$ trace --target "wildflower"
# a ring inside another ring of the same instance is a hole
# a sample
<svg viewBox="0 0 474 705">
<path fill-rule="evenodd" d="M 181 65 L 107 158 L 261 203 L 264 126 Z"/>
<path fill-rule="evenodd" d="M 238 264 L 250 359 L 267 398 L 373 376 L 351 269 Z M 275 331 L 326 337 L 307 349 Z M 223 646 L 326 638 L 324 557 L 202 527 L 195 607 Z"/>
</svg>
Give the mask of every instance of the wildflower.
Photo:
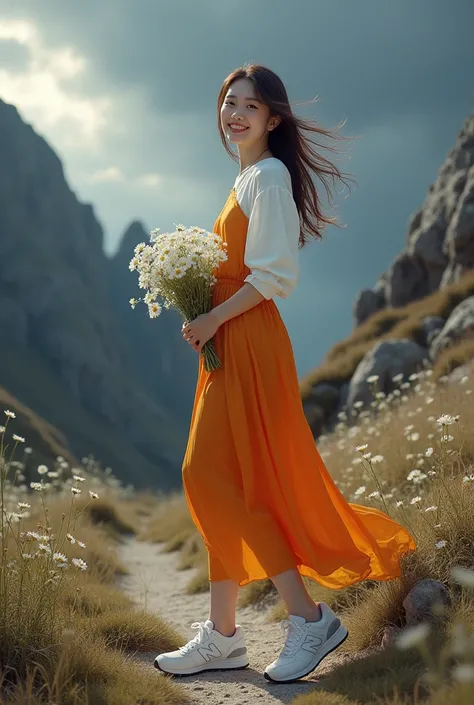
<svg viewBox="0 0 474 705">
<path fill-rule="evenodd" d="M 462 377 L 460 381 L 461 384 L 465 384 L 469 379 L 469 377 L 465 375 L 465 376 Z"/>
<path fill-rule="evenodd" d="M 433 505 L 428 507 L 423 511 L 428 512 L 436 511 L 438 508 L 438 506 L 437 505 Z"/>
<path fill-rule="evenodd" d="M 31 505 L 27 503 L 23 502 L 19 502 L 17 505 L 19 509 L 27 509 L 31 507 Z"/>
<path fill-rule="evenodd" d="M 370 460 L 372 453 L 369 451 L 363 454 L 363 458 L 367 460 Z"/>
<path fill-rule="evenodd" d="M 31 531 L 27 531 L 26 533 L 26 537 L 29 538 L 37 540 L 39 540 L 42 538 L 40 534 L 37 532 Z"/>
<path fill-rule="evenodd" d="M 456 665 L 453 669 L 452 672 L 453 679 L 461 683 L 474 683 L 474 665 L 466 663 Z"/>
<path fill-rule="evenodd" d="M 6 426 L 0 426 L 0 433 L 4 433 L 6 430 Z"/>
<path fill-rule="evenodd" d="M 79 558 L 74 558 L 73 557 L 72 562 L 76 568 L 83 571 L 87 569 L 87 565 L 86 562 Z"/>
<path fill-rule="evenodd" d="M 472 394 L 472 390 L 471 389 L 467 389 L 465 392 L 466 395 L 468 395 Z"/>
<path fill-rule="evenodd" d="M 474 588 L 474 571 L 460 566 L 456 566 L 452 568 L 451 573 L 452 577 L 456 582 L 465 587 Z"/>
<path fill-rule="evenodd" d="M 437 548 L 438 550 L 443 548 L 446 547 L 447 543 L 445 540 L 440 540 L 435 543 L 436 550 Z"/>
<path fill-rule="evenodd" d="M 31 559 L 33 558 L 33 554 L 24 552 L 24 553 L 21 554 L 22 558 L 26 560 Z"/>
<path fill-rule="evenodd" d="M 98 499 L 99 497 L 99 495 L 98 494 L 94 492 L 89 490 L 89 494 L 92 499 Z"/>
<path fill-rule="evenodd" d="M 410 434 L 407 436 L 407 440 L 413 442 L 415 442 L 419 440 L 420 436 L 421 435 L 417 432 Z"/>
<path fill-rule="evenodd" d="M 377 464 L 383 462 L 384 458 L 383 456 L 379 454 L 372 457 L 372 464 Z"/>
<path fill-rule="evenodd" d="M 369 498 L 373 498 L 378 497 L 380 496 L 380 492 L 377 490 L 368 495 Z"/>
<path fill-rule="evenodd" d="M 429 447 L 425 452 L 425 456 L 427 457 L 431 457 L 432 456 L 434 451 L 432 447 Z"/>
<path fill-rule="evenodd" d="M 474 481 L 474 474 L 470 474 L 463 477 L 463 483 L 470 482 Z"/>
<path fill-rule="evenodd" d="M 354 408 L 358 409 L 362 407 L 363 406 L 363 402 L 361 401 L 357 401 L 353 404 Z"/>
<path fill-rule="evenodd" d="M 30 482 L 30 487 L 35 490 L 39 491 L 43 491 L 47 488 L 46 487 L 43 483 L 35 482 Z"/>
<path fill-rule="evenodd" d="M 86 544 L 80 541 L 77 541 L 78 546 L 82 548 L 86 548 Z"/>
<path fill-rule="evenodd" d="M 437 423 L 443 425 L 451 425 L 455 423 L 459 417 L 454 417 L 451 415 L 447 414 L 443 414 L 437 419 Z"/>
<path fill-rule="evenodd" d="M 71 492 L 73 495 L 77 495 L 81 493 L 83 491 L 80 489 L 75 487 L 71 487 Z"/>
<path fill-rule="evenodd" d="M 396 507 L 400 507 L 401 506 L 404 504 L 404 500 L 400 500 L 396 502 Z"/>
<path fill-rule="evenodd" d="M 402 373 L 400 373 L 392 377 L 392 381 L 396 383 L 402 381 L 404 376 L 404 374 Z"/>
<path fill-rule="evenodd" d="M 377 382 L 379 380 L 379 376 L 377 375 L 372 375 L 367 378 L 367 381 L 369 384 Z"/>
<path fill-rule="evenodd" d="M 360 486 L 354 493 L 355 496 L 359 496 L 363 495 L 366 491 L 366 486 Z"/>
<path fill-rule="evenodd" d="M 16 414 L 13 412 L 7 409 L 5 410 L 4 411 L 5 415 L 10 418 L 16 418 Z"/>
<path fill-rule="evenodd" d="M 138 302 L 137 301 L 134 297 L 133 297 L 129 299 L 129 302 L 133 310 L 135 308 Z"/>
<path fill-rule="evenodd" d="M 423 623 L 404 630 L 397 637 L 396 643 L 397 647 L 402 650 L 409 649 L 418 645 L 425 641 L 429 635 L 431 630 L 429 624 Z"/>
<path fill-rule="evenodd" d="M 37 471 L 40 475 L 42 475 L 48 473 L 48 469 L 47 466 L 43 465 L 39 465 Z"/>
<path fill-rule="evenodd" d="M 412 505 L 420 503 L 422 500 L 423 499 L 419 496 L 417 496 L 412 499 L 411 498 L 410 504 L 412 504 Z"/>
<path fill-rule="evenodd" d="M 75 544 L 76 543 L 76 539 L 69 533 L 66 534 L 66 535 L 71 544 Z"/>
<path fill-rule="evenodd" d="M 451 442 L 455 439 L 454 438 L 452 435 L 443 435 L 440 440 L 441 440 L 442 443 L 446 443 Z"/>
<path fill-rule="evenodd" d="M 57 552 L 53 554 L 53 559 L 59 568 L 66 568 L 68 565 L 68 561 L 67 557 L 63 554 L 59 552 Z"/>
<path fill-rule="evenodd" d="M 73 479 L 79 482 L 84 482 L 85 480 L 85 478 L 81 476 L 77 475 L 73 475 Z"/>
<path fill-rule="evenodd" d="M 364 444 L 356 447 L 356 451 L 362 452 L 368 448 L 368 444 Z"/>
<path fill-rule="evenodd" d="M 59 473 L 56 471 L 49 471 L 48 473 L 48 477 L 53 478 L 57 478 L 59 477 Z"/>
<path fill-rule="evenodd" d="M 24 443 L 26 439 L 16 434 L 13 434 L 13 440 L 17 440 L 15 441 L 20 442 Z"/>
<path fill-rule="evenodd" d="M 47 544 L 41 543 L 38 546 L 38 551 L 44 554 L 51 554 L 52 552 L 51 548 Z"/>
<path fill-rule="evenodd" d="M 408 377 L 409 381 L 414 381 L 418 379 L 419 375 L 417 373 L 413 373 Z"/>
</svg>

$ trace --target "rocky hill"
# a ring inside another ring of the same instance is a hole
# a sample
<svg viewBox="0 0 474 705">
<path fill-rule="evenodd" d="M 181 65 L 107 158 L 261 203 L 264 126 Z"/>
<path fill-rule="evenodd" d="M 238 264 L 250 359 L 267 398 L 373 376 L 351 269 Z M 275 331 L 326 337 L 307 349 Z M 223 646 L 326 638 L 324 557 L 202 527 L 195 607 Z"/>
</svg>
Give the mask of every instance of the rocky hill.
<svg viewBox="0 0 474 705">
<path fill-rule="evenodd" d="M 131 312 L 128 300 L 137 293 L 136 277 L 127 269 L 136 243 L 148 239 L 143 226 L 135 222 L 125 234 L 117 254 L 110 260 L 104 253 L 102 228 L 91 205 L 80 203 L 65 180 L 61 162 L 47 142 L 22 120 L 15 107 L 0 101 L 0 385 L 64 434 L 72 453 L 79 457 L 93 451 L 104 464 L 111 465 L 117 476 L 136 485 L 178 486 L 192 400 L 196 361 L 179 336 L 179 320 L 169 312 L 160 321 L 151 321 L 144 310 Z"/>
<path fill-rule="evenodd" d="M 380 276 L 374 287 L 360 291 L 353 308 L 355 328 L 351 335 L 331 349 L 322 365 L 310 373 L 302 382 L 301 388 L 304 408 L 315 435 L 333 427 L 338 420 L 371 403 L 375 393 L 388 396 L 422 367 L 432 367 L 435 380 L 474 357 L 474 113 L 466 120 L 424 201 L 409 222 L 405 248 L 395 259 L 387 271 Z"/>
</svg>

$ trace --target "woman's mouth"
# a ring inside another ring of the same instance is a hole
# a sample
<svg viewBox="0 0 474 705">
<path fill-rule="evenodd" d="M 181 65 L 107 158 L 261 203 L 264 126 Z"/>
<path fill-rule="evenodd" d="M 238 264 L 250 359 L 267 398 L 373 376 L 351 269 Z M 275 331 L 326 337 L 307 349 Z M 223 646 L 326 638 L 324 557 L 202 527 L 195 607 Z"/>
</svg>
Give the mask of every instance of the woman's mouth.
<svg viewBox="0 0 474 705">
<path fill-rule="evenodd" d="M 229 126 L 232 132 L 235 133 L 246 131 L 249 128 L 235 123 L 230 123 Z"/>
</svg>

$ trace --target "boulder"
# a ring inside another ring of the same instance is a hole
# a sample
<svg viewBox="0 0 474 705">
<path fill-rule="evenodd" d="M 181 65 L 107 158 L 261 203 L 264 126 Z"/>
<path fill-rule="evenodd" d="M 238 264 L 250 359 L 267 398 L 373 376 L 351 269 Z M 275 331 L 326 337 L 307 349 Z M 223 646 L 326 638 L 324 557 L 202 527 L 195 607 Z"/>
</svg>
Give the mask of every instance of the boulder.
<svg viewBox="0 0 474 705">
<path fill-rule="evenodd" d="M 334 410 L 338 408 L 340 400 L 340 389 L 334 385 L 324 382 L 322 382 L 313 387 L 310 393 L 305 397 L 304 404 L 305 409 L 309 409 L 315 404 L 323 409 L 327 415 L 331 414 Z"/>
<path fill-rule="evenodd" d="M 423 622 L 435 623 L 443 617 L 445 609 L 450 603 L 450 598 L 448 590 L 443 584 L 436 580 L 430 579 L 423 579 L 416 583 L 404 599 L 403 604 L 406 615 L 406 623 L 409 628 Z"/>
<path fill-rule="evenodd" d="M 424 341 L 428 348 L 431 342 L 442 329 L 445 323 L 445 319 L 439 316 L 431 315 L 424 318 L 421 325 Z"/>
<path fill-rule="evenodd" d="M 393 262 L 387 274 L 385 286 L 385 299 L 388 306 L 395 307 L 399 307 L 404 306 L 414 300 L 421 298 L 429 293 L 427 269 L 423 262 L 418 257 L 407 252 L 403 251 Z"/>
<path fill-rule="evenodd" d="M 359 325 L 369 318 L 375 312 L 383 308 L 385 303 L 383 295 L 373 289 L 362 289 L 357 296 L 353 306 L 353 314 L 356 326 Z"/>
<path fill-rule="evenodd" d="M 372 389 L 367 379 L 374 374 L 379 377 L 377 384 L 378 390 L 388 393 L 393 387 L 392 377 L 400 373 L 411 374 L 417 371 L 422 367 L 423 361 L 428 359 L 428 350 L 413 341 L 404 339 L 393 339 L 379 342 L 365 355 L 357 367 L 350 382 L 347 404 L 350 410 L 356 401 L 361 401 L 367 405 L 373 398 Z"/>
<path fill-rule="evenodd" d="M 474 296 L 470 296 L 455 307 L 451 313 L 441 331 L 435 338 L 431 344 L 430 351 L 431 360 L 435 360 L 443 350 L 453 343 L 466 338 L 474 337 Z"/>
<path fill-rule="evenodd" d="M 471 167 L 463 190 L 460 196 L 452 218 L 447 229 L 446 237 L 444 245 L 444 250 L 449 258 L 450 263 L 452 268 L 457 267 L 457 271 L 461 272 L 474 267 L 474 167 Z"/>
</svg>

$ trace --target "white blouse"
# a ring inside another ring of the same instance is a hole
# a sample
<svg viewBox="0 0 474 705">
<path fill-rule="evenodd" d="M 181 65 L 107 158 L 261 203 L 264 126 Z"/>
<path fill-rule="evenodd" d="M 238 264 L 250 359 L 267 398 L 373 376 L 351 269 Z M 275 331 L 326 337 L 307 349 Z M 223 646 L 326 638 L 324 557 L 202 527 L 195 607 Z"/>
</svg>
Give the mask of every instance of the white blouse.
<svg viewBox="0 0 474 705">
<path fill-rule="evenodd" d="M 237 177 L 234 186 L 238 202 L 243 212 L 249 219 L 244 259 L 251 272 L 244 280 L 250 282 L 267 300 L 278 295 L 286 299 L 296 286 L 299 276 L 298 250 L 300 230 L 300 219 L 292 193 L 291 176 L 285 164 L 279 159 L 271 157 L 245 168 Z"/>
</svg>

